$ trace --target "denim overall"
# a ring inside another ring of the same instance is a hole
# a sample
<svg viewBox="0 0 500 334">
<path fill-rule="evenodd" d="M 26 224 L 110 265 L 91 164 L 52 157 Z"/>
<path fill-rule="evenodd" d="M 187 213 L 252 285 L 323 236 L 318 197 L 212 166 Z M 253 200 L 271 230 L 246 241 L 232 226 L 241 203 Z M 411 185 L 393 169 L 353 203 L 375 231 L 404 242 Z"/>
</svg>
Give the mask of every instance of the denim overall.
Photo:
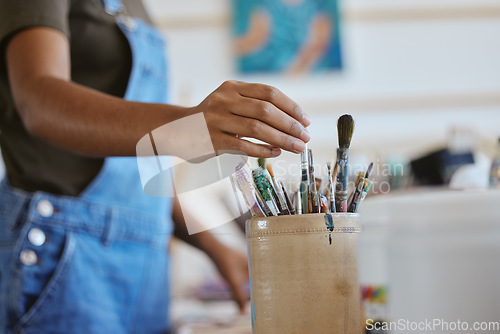
<svg viewBox="0 0 500 334">
<path fill-rule="evenodd" d="M 147 196 L 143 191 L 135 158 L 107 158 L 99 174 L 79 197 L 57 196 L 42 192 L 29 193 L 10 187 L 5 179 L 0 184 L 0 334 L 7 333 L 167 333 L 169 329 L 168 309 L 169 295 L 167 243 L 172 232 L 171 215 L 171 200 Z M 131 45 L 133 63 L 125 98 L 129 100 L 162 103 L 166 102 L 166 69 L 163 40 L 155 30 L 142 21 L 122 15 L 123 7 L 120 1 L 104 0 L 106 12 L 116 17 L 116 21 Z"/>
</svg>

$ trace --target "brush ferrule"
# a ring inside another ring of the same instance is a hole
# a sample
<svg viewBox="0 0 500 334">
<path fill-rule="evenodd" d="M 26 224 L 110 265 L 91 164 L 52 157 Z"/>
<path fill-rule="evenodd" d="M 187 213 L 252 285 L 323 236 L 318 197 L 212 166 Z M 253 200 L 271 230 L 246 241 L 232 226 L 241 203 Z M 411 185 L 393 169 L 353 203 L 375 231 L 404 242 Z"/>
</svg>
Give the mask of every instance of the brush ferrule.
<svg viewBox="0 0 500 334">
<path fill-rule="evenodd" d="M 340 202 L 347 201 L 347 196 L 348 192 L 349 191 L 340 189 L 339 190 L 338 186 L 335 195 L 335 196 L 337 203 Z"/>
<path fill-rule="evenodd" d="M 306 148 L 302 153 L 301 151 L 301 165 L 304 166 L 304 165 L 307 166 L 308 164 L 308 152 Z"/>
</svg>

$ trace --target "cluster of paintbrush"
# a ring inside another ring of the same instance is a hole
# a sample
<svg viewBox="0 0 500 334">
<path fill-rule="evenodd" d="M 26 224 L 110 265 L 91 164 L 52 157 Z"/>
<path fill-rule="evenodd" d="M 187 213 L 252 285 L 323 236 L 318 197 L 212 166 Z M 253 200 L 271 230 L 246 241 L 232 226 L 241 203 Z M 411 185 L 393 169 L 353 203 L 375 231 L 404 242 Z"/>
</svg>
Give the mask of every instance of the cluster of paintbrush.
<svg viewBox="0 0 500 334">
<path fill-rule="evenodd" d="M 313 213 L 356 212 L 370 189 L 372 182 L 369 178 L 374 164 L 370 164 L 366 172 L 362 171 L 358 173 L 354 190 L 349 199 L 348 198 L 349 149 L 354 129 L 354 121 L 351 115 L 342 115 L 338 121 L 338 135 L 339 145 L 336 162 L 333 170 L 331 163 L 327 164 L 328 174 L 327 183 L 323 191 L 320 192 L 322 180 L 315 178 L 313 155 L 312 150 L 306 148 L 301 154 L 301 180 L 299 188 L 294 197 L 293 204 L 283 183 L 276 180 L 272 167 L 263 159 L 259 159 L 259 167 L 252 170 L 251 178 L 244 168 L 237 169 L 235 176 L 236 184 L 242 193 L 246 203 L 253 216 L 266 216 L 289 215 Z"/>
<path fill-rule="evenodd" d="M 242 168 L 237 169 L 235 175 L 235 180 L 238 187 L 243 195 L 245 201 L 253 216 L 257 216 L 261 217 L 266 216 L 289 215 L 294 215 L 295 211 L 287 191 L 283 183 L 276 180 L 272 167 L 266 160 L 261 158 L 259 160 L 259 167 L 252 170 L 252 177 L 250 177 L 246 170 Z"/>
</svg>

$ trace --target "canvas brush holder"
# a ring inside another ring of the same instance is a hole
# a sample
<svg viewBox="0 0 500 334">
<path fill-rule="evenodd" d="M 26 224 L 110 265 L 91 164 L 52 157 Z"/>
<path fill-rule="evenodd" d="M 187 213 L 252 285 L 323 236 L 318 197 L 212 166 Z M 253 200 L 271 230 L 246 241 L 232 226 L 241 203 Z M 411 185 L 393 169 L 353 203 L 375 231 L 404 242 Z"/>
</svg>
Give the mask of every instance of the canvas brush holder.
<svg viewBox="0 0 500 334">
<path fill-rule="evenodd" d="M 249 265 L 251 285 L 252 319 L 253 332 L 257 334 L 305 334 L 360 333 L 362 329 L 360 290 L 358 280 L 357 251 L 356 240 L 361 229 L 357 214 L 349 213 L 335 213 L 328 216 L 319 213 L 314 214 L 267 217 L 257 217 L 246 221 L 246 232 L 249 255 Z"/>
</svg>

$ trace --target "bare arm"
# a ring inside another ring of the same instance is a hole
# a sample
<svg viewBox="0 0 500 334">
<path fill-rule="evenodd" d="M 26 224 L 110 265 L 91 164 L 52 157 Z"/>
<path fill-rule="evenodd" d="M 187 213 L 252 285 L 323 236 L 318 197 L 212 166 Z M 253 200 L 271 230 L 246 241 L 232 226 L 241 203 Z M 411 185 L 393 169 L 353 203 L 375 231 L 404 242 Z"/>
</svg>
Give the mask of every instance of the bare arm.
<svg viewBox="0 0 500 334">
<path fill-rule="evenodd" d="M 236 52 L 240 55 L 244 55 L 255 51 L 262 47 L 267 41 L 269 37 L 270 31 L 270 16 L 262 12 L 257 12 L 252 14 L 250 21 L 250 25 L 246 34 L 236 39 L 235 43 L 236 45 Z"/>
<path fill-rule="evenodd" d="M 174 235 L 182 240 L 206 253 L 214 263 L 222 276 L 229 284 L 233 291 L 233 297 L 242 312 L 248 299 L 244 290 L 244 286 L 249 280 L 248 264 L 246 256 L 226 246 L 220 242 L 208 231 L 204 231 L 193 235 L 189 235 L 183 213 L 181 207 L 177 198 L 175 198 L 173 206 L 172 218 L 174 222 L 175 230 Z"/>
<path fill-rule="evenodd" d="M 309 137 L 304 127 L 311 123 L 296 103 L 273 87 L 257 84 L 234 82 L 225 83 L 210 95 L 198 106 L 191 108 L 168 105 L 131 102 L 104 94 L 77 84 L 71 81 L 70 70 L 69 41 L 60 31 L 40 27 L 25 30 L 15 35 L 8 44 L 6 53 L 9 81 L 14 100 L 24 124 L 29 133 L 54 145 L 79 154 L 90 156 L 134 155 L 138 140 L 152 130 L 162 125 L 195 113 L 204 113 L 212 142 L 216 150 L 241 150 L 252 156 L 270 157 L 279 155 L 279 148 L 296 152 Z M 234 136 L 258 138 L 270 145 L 258 145 Z M 168 143 L 175 147 L 190 150 L 180 138 L 178 143 Z"/>
<path fill-rule="evenodd" d="M 309 39 L 300 51 L 297 57 L 290 67 L 289 70 L 290 73 L 303 73 L 309 71 L 323 55 L 331 39 L 331 27 L 332 23 L 330 19 L 324 15 L 318 15 L 311 24 L 311 28 L 309 34 Z"/>
</svg>

